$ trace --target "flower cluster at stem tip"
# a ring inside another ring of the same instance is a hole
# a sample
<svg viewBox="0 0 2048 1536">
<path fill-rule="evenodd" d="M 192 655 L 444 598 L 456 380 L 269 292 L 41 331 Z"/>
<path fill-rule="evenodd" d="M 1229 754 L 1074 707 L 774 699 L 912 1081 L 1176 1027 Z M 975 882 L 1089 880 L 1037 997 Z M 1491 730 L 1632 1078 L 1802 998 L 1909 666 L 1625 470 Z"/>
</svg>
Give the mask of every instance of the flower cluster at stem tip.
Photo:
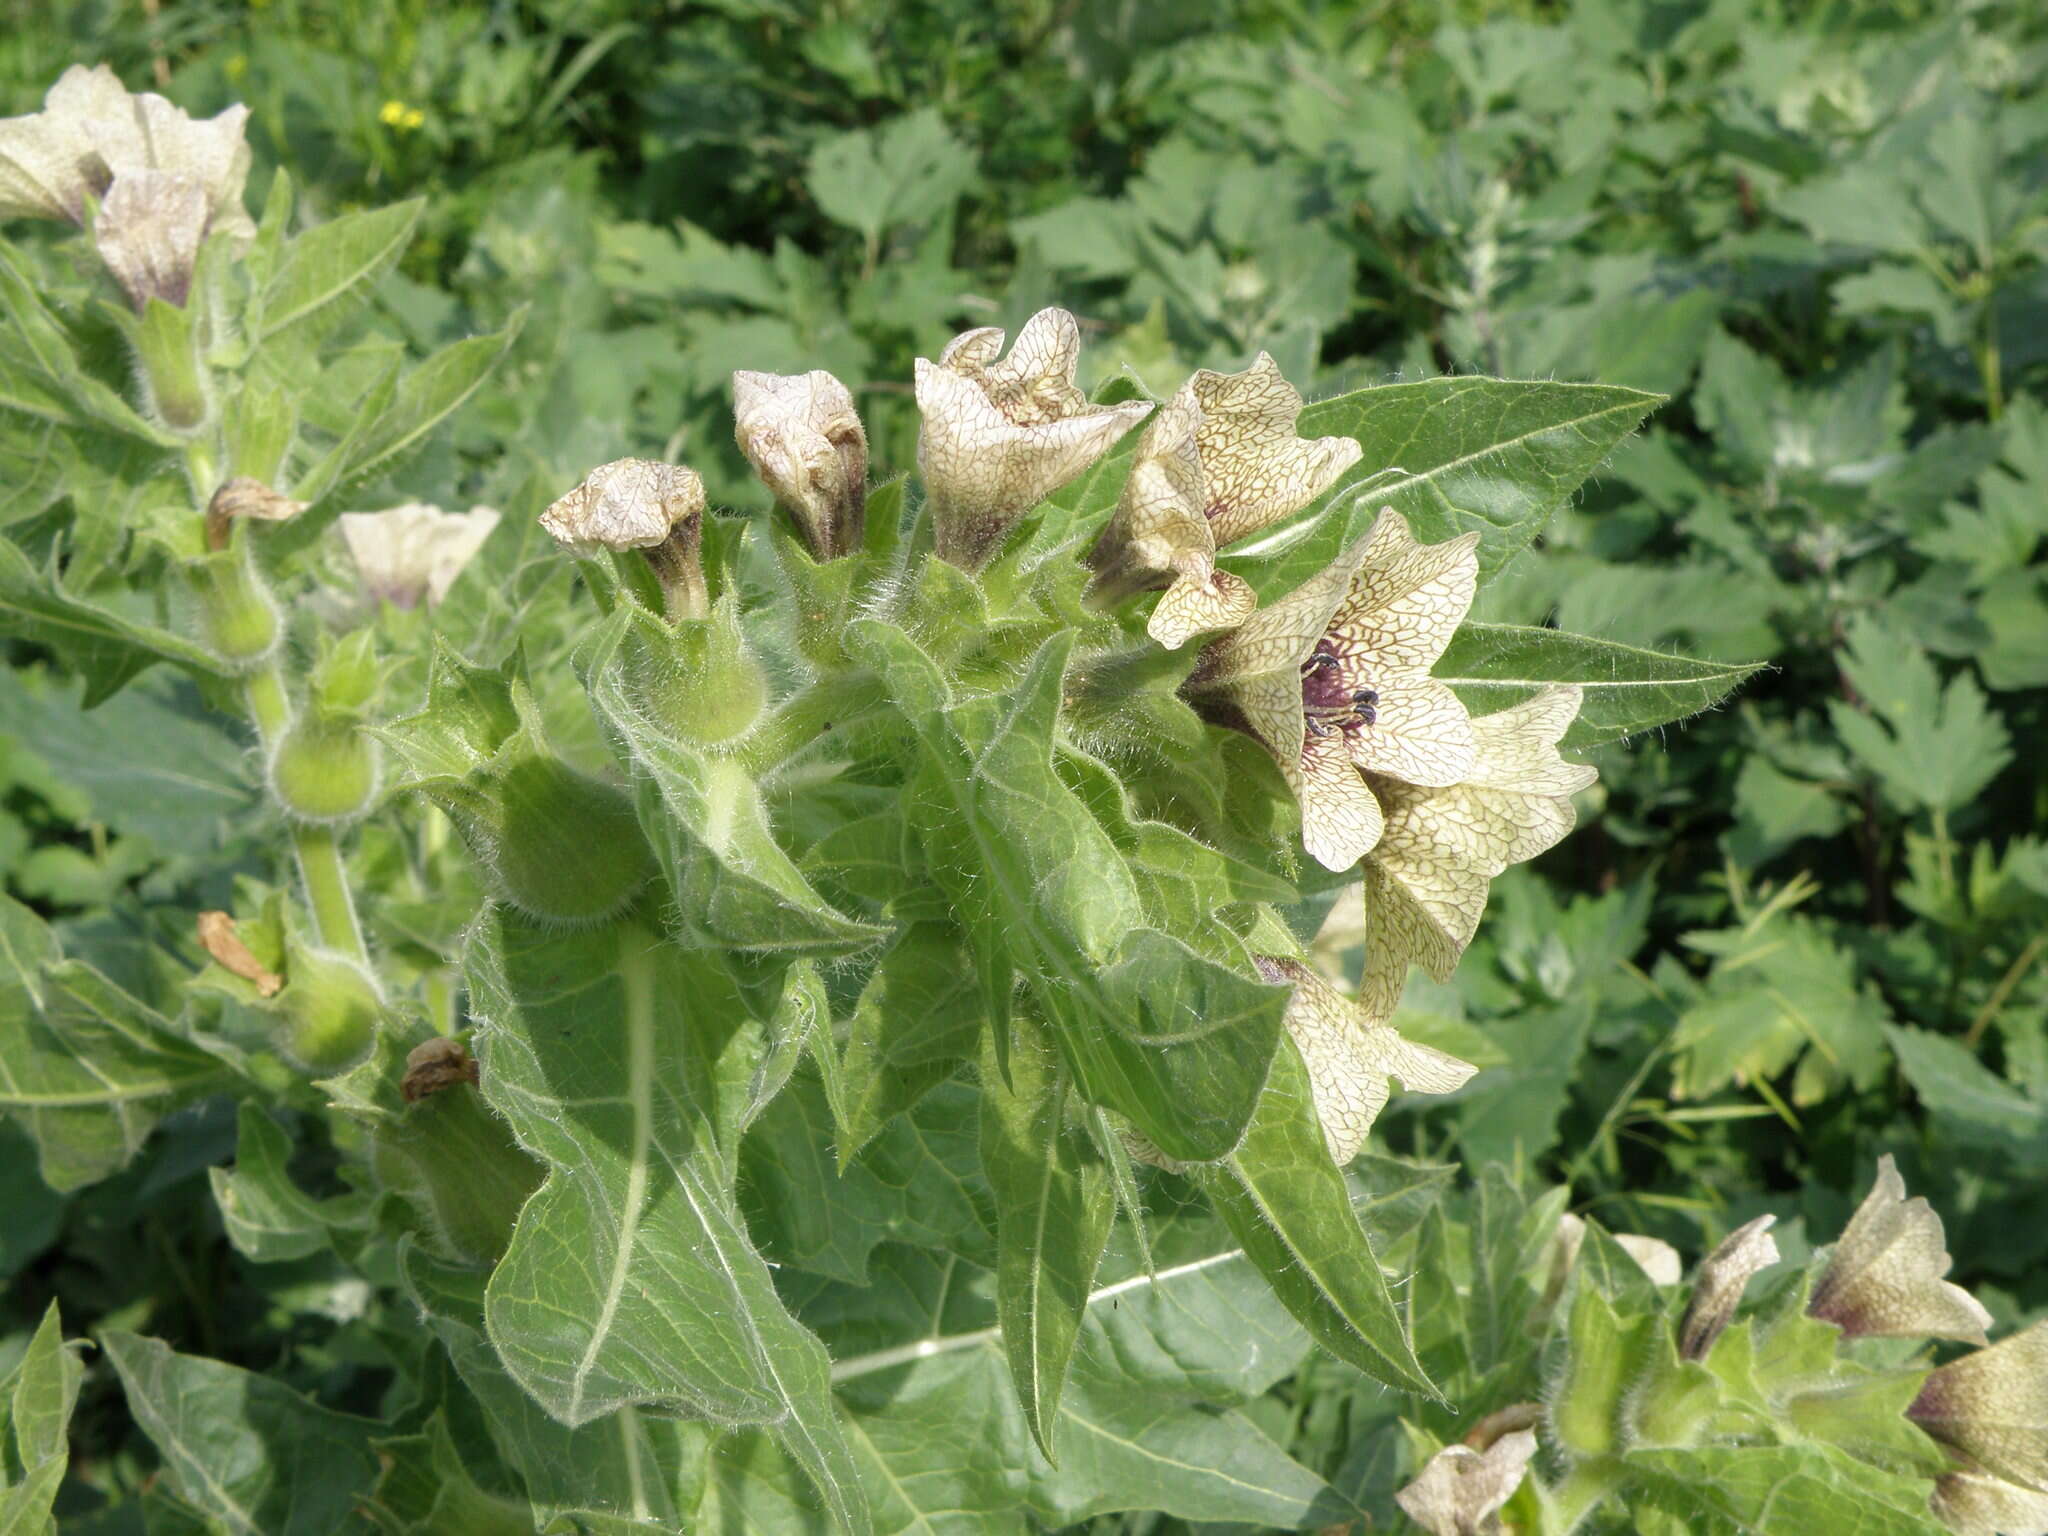
<svg viewBox="0 0 2048 1536">
<path fill-rule="evenodd" d="M 1362 459 L 1351 437 L 1302 438 L 1295 426 L 1305 403 L 1265 353 L 1239 374 L 1200 370 L 1167 402 L 1093 403 L 1075 381 L 1082 329 L 1073 315 L 1056 307 L 1033 314 L 1006 350 L 1001 329 L 968 330 L 916 366 L 918 454 L 933 556 L 972 574 L 998 561 L 1028 512 L 1090 469 L 1143 422 L 1118 503 L 1086 554 L 1089 604 L 1099 610 L 1157 591 L 1146 634 L 1167 651 L 1206 636 L 1181 692 L 1202 716 L 1250 735 L 1271 752 L 1300 804 L 1305 849 L 1333 871 L 1357 870 L 1366 894 L 1369 962 L 1355 1003 L 1285 956 L 1259 960 L 1264 979 L 1295 989 L 1285 1023 L 1308 1066 L 1331 1155 L 1344 1162 L 1357 1153 L 1395 1081 L 1408 1092 L 1449 1093 L 1472 1076 L 1470 1065 L 1403 1040 L 1389 1024 L 1411 964 L 1446 978 L 1474 934 L 1493 877 L 1555 844 L 1573 825 L 1572 795 L 1593 782 L 1594 769 L 1561 758 L 1556 747 L 1579 709 L 1576 687 L 1547 687 L 1508 709 L 1477 719 L 1431 670 L 1468 612 L 1478 584 L 1477 533 L 1422 544 L 1399 512 L 1385 507 L 1365 535 L 1292 593 L 1262 606 L 1249 581 L 1218 566 L 1218 551 L 1311 506 Z M 741 369 L 732 374 L 736 441 L 811 560 L 821 564 L 858 554 L 864 538 L 867 439 L 850 391 L 827 371 L 784 376 Z M 668 619 L 704 619 L 710 608 L 701 552 L 705 507 L 702 479 L 683 465 L 624 459 L 601 467 L 545 510 L 542 526 L 575 556 L 640 553 L 661 587 Z"/>
<path fill-rule="evenodd" d="M 1750 1282 L 1782 1261 L 1767 1214 L 1736 1227 L 1697 1265 L 1683 1312 L 1658 1298 L 1647 1345 L 1616 1336 L 1629 1319 L 1611 1306 L 1612 1262 L 1584 1263 L 1588 1224 L 1569 1213 L 1560 1219 L 1531 1279 L 1561 1330 L 1562 1362 L 1542 1403 L 1515 1403 L 1481 1415 L 1463 1441 L 1435 1452 L 1396 1497 L 1401 1509 L 1430 1536 L 1495 1536 L 1511 1528 L 1505 1510 L 1541 1511 L 1541 1530 L 1565 1536 L 1603 1504 L 1628 1495 L 1627 1452 L 1674 1448 L 1826 1445 L 1883 1473 L 1910 1463 L 1925 1479 L 1927 1512 L 1960 1536 L 2048 1536 L 2048 1322 L 1989 1342 L 1990 1315 L 1972 1295 L 1945 1278 L 1950 1267 L 1941 1221 L 1924 1199 L 1910 1198 L 1890 1156 L 1880 1159 L 1873 1186 L 1832 1248 L 1818 1251 L 1803 1274 L 1783 1275 L 1750 1316 L 1737 1320 Z M 1656 1239 L 1617 1233 L 1610 1238 L 1659 1293 L 1682 1284 L 1678 1252 Z M 1976 1346 L 1937 1365 L 1863 1350 L 1861 1339 L 1951 1341 Z"/>
</svg>

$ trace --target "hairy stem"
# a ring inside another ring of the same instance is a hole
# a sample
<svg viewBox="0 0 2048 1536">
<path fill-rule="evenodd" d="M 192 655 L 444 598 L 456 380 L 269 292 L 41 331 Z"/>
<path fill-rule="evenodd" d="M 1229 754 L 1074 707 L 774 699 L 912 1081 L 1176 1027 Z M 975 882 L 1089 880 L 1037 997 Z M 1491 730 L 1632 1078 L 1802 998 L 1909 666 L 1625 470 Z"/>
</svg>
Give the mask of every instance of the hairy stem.
<svg viewBox="0 0 2048 1536">
<path fill-rule="evenodd" d="M 339 845 L 332 829 L 288 819 L 301 882 L 320 945 L 364 962 L 367 952 L 356 914 Z M 273 657 L 247 679 L 244 686 L 245 704 L 261 739 L 266 760 L 274 752 L 291 723 L 292 711 L 282 671 Z"/>
</svg>

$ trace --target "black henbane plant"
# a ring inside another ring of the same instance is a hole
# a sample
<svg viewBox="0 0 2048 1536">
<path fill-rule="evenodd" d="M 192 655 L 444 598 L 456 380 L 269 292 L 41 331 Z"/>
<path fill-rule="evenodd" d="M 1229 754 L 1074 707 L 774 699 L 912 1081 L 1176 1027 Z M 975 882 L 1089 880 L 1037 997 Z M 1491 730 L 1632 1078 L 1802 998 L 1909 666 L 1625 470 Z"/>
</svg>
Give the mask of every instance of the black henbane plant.
<svg viewBox="0 0 2048 1536">
<path fill-rule="evenodd" d="M 419 209 L 356 212 L 294 233 L 288 179 L 248 221 L 240 109 L 206 123 L 73 69 L 38 114 L 0 124 L 0 213 L 78 224 L 86 244 L 0 245 L 0 440 L 12 479 L 0 592 L 11 626 L 102 704 L 166 661 L 247 730 L 250 796 L 237 816 L 271 861 L 217 870 L 217 902 L 151 921 L 141 961 L 6 904 L 0 1100 L 64 1191 L 116 1174 L 172 1111 L 224 1095 L 238 1102 L 236 1164 L 213 1172 L 220 1221 L 253 1264 L 320 1263 L 347 1277 L 389 1386 L 384 1424 L 327 1409 L 279 1382 L 109 1328 L 99 1339 L 183 1506 L 237 1529 L 667 1529 L 828 1515 L 841 1529 L 1072 1520 L 1119 1508 L 1274 1526 L 1339 1521 L 1351 1506 L 1242 1414 L 1313 1341 L 1427 1408 L 1443 1322 L 1521 1250 L 1452 1244 L 1435 1173 L 1363 1153 L 1389 1093 L 1452 1093 L 1474 1068 L 1395 1027 L 1410 966 L 1447 977 L 1474 935 L 1494 876 L 1562 839 L 1594 771 L 1572 754 L 1711 706 L 1749 670 L 1467 618 L 1476 596 L 1656 402 L 1610 386 L 1436 378 L 1306 405 L 1264 354 L 1241 373 L 1199 372 L 1165 403 L 1078 389 L 1076 319 L 1047 308 L 1016 336 L 971 330 L 916 367 L 921 488 L 870 479 L 852 394 L 830 374 L 734 374 L 737 440 L 786 516 L 718 517 L 688 467 L 630 458 L 599 467 L 537 519 L 568 556 L 532 556 L 532 521 L 412 506 L 343 516 L 346 488 L 390 468 L 482 384 L 513 332 L 460 341 L 407 370 L 360 319 Z M 1980 1433 L 1984 1395 L 2028 1367 L 2031 1334 L 1946 1366 L 1842 1372 L 1837 1333 L 1982 1334 L 1981 1308 L 1937 1288 L 1885 1303 L 1893 1215 L 1866 1205 L 1804 1311 L 1728 1326 L 1769 1239 L 1747 1227 L 1707 1263 L 1679 1324 L 1628 1246 L 1592 1236 L 1530 1291 L 1527 1336 L 1446 1369 L 1482 1397 L 1520 1390 L 1486 1444 L 1430 1462 L 1403 1499 L 1431 1530 L 1485 1530 L 1512 1497 L 1536 1529 L 1565 1531 L 1612 1499 L 1757 1529 L 1746 1494 L 1686 1504 L 1678 1456 L 1716 1455 L 1710 1491 L 1881 1465 L 1890 1515 L 1939 1485 L 1945 1513 L 2036 1497 L 2040 1432 Z M 40 1520 L 56 1490 L 78 1369 L 53 1316 L 12 1377 L 8 1506 Z M 1355 997 L 1314 970 L 1303 944 L 1334 894 L 1362 884 L 1366 961 Z M 329 1172 L 317 1197 L 287 1167 L 310 1150 Z"/>
</svg>

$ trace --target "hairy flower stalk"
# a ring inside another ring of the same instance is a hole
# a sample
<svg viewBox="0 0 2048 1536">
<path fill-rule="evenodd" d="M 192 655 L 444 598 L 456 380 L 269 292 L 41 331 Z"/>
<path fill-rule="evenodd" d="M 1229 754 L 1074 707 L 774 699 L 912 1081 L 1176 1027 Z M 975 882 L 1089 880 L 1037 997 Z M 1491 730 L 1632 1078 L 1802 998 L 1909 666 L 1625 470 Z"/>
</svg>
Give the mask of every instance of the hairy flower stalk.
<svg viewBox="0 0 2048 1536">
<path fill-rule="evenodd" d="M 1272 752 L 1301 804 L 1304 846 L 1333 871 L 1351 868 L 1380 841 L 1384 819 L 1380 799 L 1363 775 L 1369 771 L 1380 782 L 1439 788 L 1459 784 L 1475 766 L 1474 728 L 1456 694 L 1428 675 L 1470 606 L 1476 587 L 1476 534 L 1433 545 L 1417 545 L 1400 515 L 1384 508 L 1367 535 L 1317 576 L 1207 646 L 1185 689 L 1199 711 L 1253 734 Z"/>
<path fill-rule="evenodd" d="M 425 503 L 409 503 L 379 512 L 342 514 L 338 519 L 341 535 L 354 561 L 367 598 L 404 609 L 442 601 L 458 575 L 476 555 L 500 520 L 500 512 L 487 506 L 473 506 L 467 514 L 452 513 Z"/>
<path fill-rule="evenodd" d="M 837 378 L 824 370 L 789 376 L 741 370 L 732 375 L 737 442 L 743 454 L 795 523 L 814 559 L 823 562 L 851 554 L 863 541 L 868 443 L 850 392 Z"/>
<path fill-rule="evenodd" d="M 1874 1186 L 1845 1229 L 1808 1301 L 1807 1314 L 1840 1327 L 1846 1336 L 1945 1338 L 1983 1344 L 1991 1316 L 1966 1290 L 1943 1279 L 1951 1267 L 1941 1220 L 1924 1198 L 1908 1198 L 1892 1157 L 1880 1158 Z"/>
<path fill-rule="evenodd" d="M 706 500 L 701 478 L 689 468 L 648 460 L 620 459 L 596 468 L 583 482 L 550 505 L 539 518 L 544 529 L 570 552 L 588 558 L 602 551 L 640 551 L 661 584 L 669 619 L 705 617 L 711 608 L 699 553 Z"/>
<path fill-rule="evenodd" d="M 85 225 L 90 199 L 102 200 L 94 225 L 95 245 L 139 312 L 152 296 L 183 307 L 201 242 L 211 233 L 225 233 L 240 244 L 254 238 L 255 227 L 241 203 L 251 155 L 243 136 L 248 109 L 239 104 L 208 120 L 198 120 L 155 93 L 130 94 L 110 68 L 73 65 L 49 91 L 42 112 L 0 120 L 0 218 L 33 217 Z"/>
<path fill-rule="evenodd" d="M 1477 1072 L 1474 1066 L 1438 1050 L 1411 1042 L 1340 994 L 1309 967 L 1289 958 L 1256 956 L 1256 965 L 1266 981 L 1295 987 L 1283 1019 L 1308 1071 L 1316 1110 L 1333 1160 L 1344 1165 L 1357 1155 L 1390 1095 L 1390 1080 L 1397 1080 L 1405 1093 L 1447 1094 L 1463 1086 Z"/>
<path fill-rule="evenodd" d="M 1074 380 L 1079 350 L 1079 323 L 1064 309 L 1048 308 L 1030 317 L 1001 361 L 1004 331 L 987 327 L 959 334 L 943 349 L 936 363 L 920 357 L 915 363 L 915 392 L 922 419 L 917 459 L 928 497 L 937 557 L 976 572 L 994 557 L 1017 520 L 1039 502 L 1083 472 L 1153 409 L 1142 400 L 1104 406 L 1091 405 Z"/>
<path fill-rule="evenodd" d="M 1148 634 L 1171 650 L 1199 633 L 1235 627 L 1257 607 L 1251 588 L 1239 578 L 1215 567 L 1216 551 L 1309 505 L 1363 455 L 1361 445 L 1351 437 L 1300 438 L 1294 426 L 1304 403 L 1270 356 L 1261 352 L 1250 368 L 1234 375 L 1198 370 L 1147 426 L 1115 513 L 1087 558 L 1095 574 L 1090 600 L 1105 606 L 1146 588 L 1166 587 L 1147 624 Z"/>
<path fill-rule="evenodd" d="M 1420 964 L 1434 979 L 1447 980 L 1476 930 L 1492 879 L 1510 865 L 1535 857 L 1561 840 L 1576 822 L 1570 797 L 1595 782 L 1596 769 L 1562 759 L 1556 745 L 1577 714 L 1582 696 L 1576 686 L 1547 687 L 1519 705 L 1471 721 L 1472 766 L 1460 782 L 1444 787 L 1419 786 L 1378 772 L 1366 776 L 1385 811 L 1384 831 L 1364 864 L 1366 959 L 1359 992 L 1361 1004 L 1385 1016 L 1396 1008 L 1411 964 Z"/>
</svg>

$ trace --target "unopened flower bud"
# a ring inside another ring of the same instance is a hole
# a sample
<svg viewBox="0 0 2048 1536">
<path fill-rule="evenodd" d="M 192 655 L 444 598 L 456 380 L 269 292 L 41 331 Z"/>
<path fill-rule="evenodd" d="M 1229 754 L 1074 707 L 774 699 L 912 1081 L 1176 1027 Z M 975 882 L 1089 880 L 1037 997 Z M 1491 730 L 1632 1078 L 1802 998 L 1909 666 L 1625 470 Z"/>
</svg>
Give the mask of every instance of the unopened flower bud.
<svg viewBox="0 0 2048 1536">
<path fill-rule="evenodd" d="M 1394 1496 L 1399 1507 L 1431 1536 L 1490 1536 L 1502 1528 L 1497 1513 L 1523 1482 L 1538 1445 L 1534 1432 L 1525 1429 L 1504 1435 L 1482 1452 L 1462 1444 L 1445 1447 L 1426 1464 L 1419 1475 Z"/>
<path fill-rule="evenodd" d="M 1846 1336 L 1929 1337 L 1984 1343 L 1991 1314 L 1964 1289 L 1942 1279 L 1951 1266 L 1940 1218 L 1922 1197 L 1909 1199 L 1891 1156 L 1880 1159 L 1874 1186 L 1847 1226 L 1809 1300 L 1807 1314 L 1839 1326 Z"/>
<path fill-rule="evenodd" d="M 94 224 L 93 238 L 102 259 L 139 314 L 153 297 L 180 309 L 185 306 L 200 247 L 209 222 L 207 190 L 195 176 L 173 172 L 146 170 L 119 176 L 111 186 Z"/>
<path fill-rule="evenodd" d="M 182 571 L 196 600 L 203 642 L 223 670 L 236 675 L 255 670 L 274 652 L 282 633 L 282 620 L 274 600 L 256 569 L 246 543 L 183 562 Z"/>
<path fill-rule="evenodd" d="M 379 760 L 375 742 L 352 718 L 324 719 L 308 712 L 296 719 L 279 742 L 269 767 L 270 786 L 278 802 L 288 815 L 299 821 L 328 825 L 346 825 L 363 815 L 376 800 L 379 782 Z"/>
<path fill-rule="evenodd" d="M 1689 1361 L 1703 1359 L 1734 1316 L 1749 1280 L 1760 1270 L 1779 1261 L 1780 1253 L 1768 1229 L 1776 1222 L 1773 1215 L 1759 1216 L 1730 1233 L 1703 1262 L 1696 1279 L 1693 1295 L 1680 1330 L 1680 1354 Z"/>
<path fill-rule="evenodd" d="M 452 1091 L 477 1081 L 477 1062 L 458 1041 L 439 1039 L 426 1041 L 409 1053 L 399 1091 L 407 1108 L 379 1122 L 372 1140 L 372 1165 L 386 1185 L 404 1194 L 425 1219 L 430 1239 L 437 1248 L 471 1263 L 490 1264 L 502 1255 L 520 1211 L 544 1176 L 544 1168 L 518 1146 L 506 1124 L 475 1091 Z"/>
<path fill-rule="evenodd" d="M 741 370 L 732 375 L 737 443 L 755 471 L 795 521 L 814 558 L 821 562 L 847 555 L 859 547 L 863 536 L 867 464 L 867 440 L 850 392 L 834 375 L 822 370 L 789 376 Z"/>
<path fill-rule="evenodd" d="M 1946 1363 L 1931 1372 L 1906 1415 L 1925 1432 L 1957 1450 L 1999 1478 L 2039 1493 L 2048 1493 L 2048 1323 L 2038 1323 L 2024 1331 Z"/>
<path fill-rule="evenodd" d="M 473 506 L 465 516 L 422 503 L 410 503 L 379 512 L 342 514 L 337 521 L 368 598 L 408 610 L 425 601 L 438 604 L 499 522 L 500 512 L 485 506 Z"/>
<path fill-rule="evenodd" d="M 523 755 L 503 767 L 478 792 L 440 800 L 490 878 L 495 895 L 539 923 L 567 927 L 594 926 L 620 913 L 654 875 L 654 864 L 630 799 L 619 789 L 579 773 L 553 756 Z"/>
<path fill-rule="evenodd" d="M 915 392 L 922 419 L 917 458 L 929 499 L 937 556 L 968 571 L 977 571 L 996 554 L 1017 520 L 1043 499 L 1084 471 L 1153 409 L 1146 401 L 1094 406 L 1074 382 L 1080 327 L 1068 311 L 1049 307 L 1025 322 L 1007 356 L 997 361 L 1005 335 L 1000 329 L 984 328 L 957 335 L 934 362 L 919 357 L 915 366 Z"/>
<path fill-rule="evenodd" d="M 594 469 L 581 484 L 551 504 L 541 517 L 542 527 L 570 552 L 587 558 L 603 551 L 641 551 L 662 585 L 669 618 L 702 617 L 708 610 L 708 591 L 702 570 L 700 547 L 706 500 L 701 478 L 688 468 L 649 460 L 620 459 Z"/>
</svg>

